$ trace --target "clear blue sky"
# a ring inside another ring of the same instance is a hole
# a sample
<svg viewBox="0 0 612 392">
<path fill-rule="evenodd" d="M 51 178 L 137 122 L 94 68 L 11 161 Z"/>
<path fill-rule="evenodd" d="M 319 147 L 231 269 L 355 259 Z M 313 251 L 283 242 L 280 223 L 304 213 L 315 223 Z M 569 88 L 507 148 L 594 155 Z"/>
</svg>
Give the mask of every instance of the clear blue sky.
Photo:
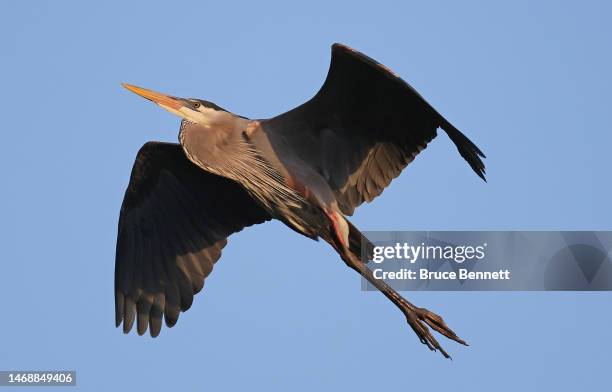
<svg viewBox="0 0 612 392">
<path fill-rule="evenodd" d="M 77 369 L 79 391 L 173 390 L 360 391 L 429 390 L 477 391 L 602 390 L 608 387 L 612 293 L 404 293 L 411 301 L 440 313 L 471 346 L 467 348 L 443 341 L 455 361 L 448 361 L 422 347 L 400 313 L 379 293 L 360 291 L 360 281 L 326 245 L 299 237 L 279 223 L 263 224 L 232 237 L 220 262 L 192 307 L 173 329 L 164 329 L 158 339 L 123 334 L 114 327 L 113 277 L 116 230 L 119 208 L 137 149 L 148 140 L 176 141 L 179 120 L 119 87 L 124 81 L 178 95 L 204 97 L 247 117 L 269 117 L 311 98 L 326 76 L 332 42 L 348 43 L 394 69 L 485 151 L 489 184 L 479 181 L 443 134 L 375 202 L 360 209 L 352 220 L 363 230 L 611 229 L 610 132 L 612 48 L 611 7 L 607 2 L 518 1 L 506 2 L 347 2 L 309 1 L 296 5 L 256 2 L 130 2 L 6 1 L 0 7 L 0 107 L 2 136 L 0 214 L 2 324 L 0 328 L 0 369 Z"/>
</svg>

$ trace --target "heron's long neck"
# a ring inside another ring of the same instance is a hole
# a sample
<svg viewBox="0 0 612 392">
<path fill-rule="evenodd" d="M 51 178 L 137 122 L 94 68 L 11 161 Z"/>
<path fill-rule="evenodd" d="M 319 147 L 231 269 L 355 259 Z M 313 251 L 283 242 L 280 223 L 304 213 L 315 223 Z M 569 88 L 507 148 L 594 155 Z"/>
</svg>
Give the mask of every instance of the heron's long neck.
<svg viewBox="0 0 612 392">
<path fill-rule="evenodd" d="M 279 206 L 301 208 L 306 201 L 285 183 L 283 176 L 265 160 L 255 146 L 250 143 L 244 135 L 248 121 L 241 122 L 225 129 L 217 128 L 203 129 L 192 123 L 182 124 L 179 139 L 187 157 L 195 164 L 207 171 L 233 180 L 241 184 L 265 207 L 272 213 Z"/>
</svg>

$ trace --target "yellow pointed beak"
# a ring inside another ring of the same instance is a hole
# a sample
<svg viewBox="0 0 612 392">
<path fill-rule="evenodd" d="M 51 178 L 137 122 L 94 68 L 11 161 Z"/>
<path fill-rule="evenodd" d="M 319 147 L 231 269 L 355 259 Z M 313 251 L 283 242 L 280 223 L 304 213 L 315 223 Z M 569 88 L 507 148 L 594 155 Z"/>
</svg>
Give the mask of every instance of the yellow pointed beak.
<svg viewBox="0 0 612 392">
<path fill-rule="evenodd" d="M 131 91 L 161 106 L 170 111 L 175 112 L 184 107 L 184 105 L 179 98 L 172 97 L 155 91 L 132 85 L 126 83 L 122 83 L 122 86 Z"/>
</svg>

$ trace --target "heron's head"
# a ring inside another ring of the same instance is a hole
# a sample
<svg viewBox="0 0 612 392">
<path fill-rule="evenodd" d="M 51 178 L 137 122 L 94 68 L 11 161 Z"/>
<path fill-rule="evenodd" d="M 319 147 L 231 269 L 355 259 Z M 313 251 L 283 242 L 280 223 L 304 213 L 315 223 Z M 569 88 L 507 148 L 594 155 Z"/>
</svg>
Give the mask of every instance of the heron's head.
<svg viewBox="0 0 612 392">
<path fill-rule="evenodd" d="M 129 90 L 153 102 L 164 109 L 181 117 L 185 121 L 197 124 L 205 128 L 209 128 L 230 120 L 234 118 L 239 117 L 227 111 L 211 102 L 194 98 L 181 98 L 167 95 L 147 89 L 124 83 L 122 85 Z"/>
</svg>

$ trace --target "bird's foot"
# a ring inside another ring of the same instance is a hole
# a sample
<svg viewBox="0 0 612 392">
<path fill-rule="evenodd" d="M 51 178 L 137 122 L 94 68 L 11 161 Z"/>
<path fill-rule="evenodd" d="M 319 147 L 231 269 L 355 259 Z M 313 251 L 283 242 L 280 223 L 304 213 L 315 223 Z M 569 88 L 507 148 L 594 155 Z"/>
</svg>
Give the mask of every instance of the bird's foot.
<svg viewBox="0 0 612 392">
<path fill-rule="evenodd" d="M 417 335 L 422 343 L 426 345 L 433 351 L 439 350 L 445 358 L 450 358 L 450 357 L 431 333 L 428 326 L 446 337 L 459 343 L 467 346 L 467 343 L 458 337 L 446 324 L 440 316 L 424 308 L 413 307 L 405 312 L 408 323 Z"/>
</svg>

